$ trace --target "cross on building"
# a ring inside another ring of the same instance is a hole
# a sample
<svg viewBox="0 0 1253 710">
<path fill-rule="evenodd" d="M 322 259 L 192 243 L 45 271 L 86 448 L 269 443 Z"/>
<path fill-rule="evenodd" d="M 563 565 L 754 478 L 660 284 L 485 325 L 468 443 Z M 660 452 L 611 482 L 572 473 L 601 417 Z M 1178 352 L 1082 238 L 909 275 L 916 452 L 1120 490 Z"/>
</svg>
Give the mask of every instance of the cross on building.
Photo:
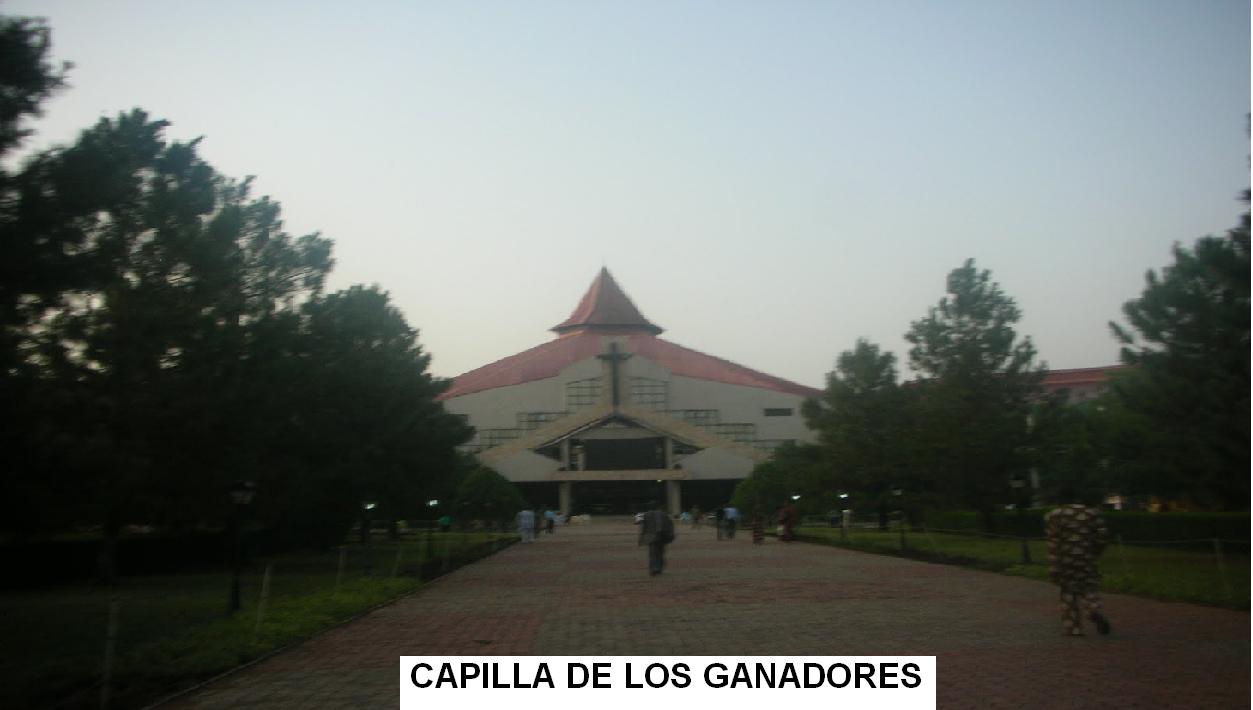
<svg viewBox="0 0 1253 710">
<path fill-rule="evenodd" d="M 621 390 L 620 369 L 619 364 L 624 362 L 631 357 L 630 353 L 619 352 L 618 342 L 610 341 L 609 346 L 609 352 L 596 356 L 600 359 L 609 363 L 610 371 L 609 375 L 612 393 L 611 403 L 616 412 L 621 403 L 620 390 Z"/>
</svg>

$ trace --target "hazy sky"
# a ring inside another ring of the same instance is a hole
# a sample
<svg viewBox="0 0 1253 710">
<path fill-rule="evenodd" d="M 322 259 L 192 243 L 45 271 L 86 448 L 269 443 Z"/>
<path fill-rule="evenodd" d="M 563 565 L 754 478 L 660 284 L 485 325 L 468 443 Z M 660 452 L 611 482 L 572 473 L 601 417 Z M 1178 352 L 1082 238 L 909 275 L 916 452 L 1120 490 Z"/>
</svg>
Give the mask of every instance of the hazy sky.
<svg viewBox="0 0 1253 710">
<path fill-rule="evenodd" d="M 1144 271 L 1170 263 L 1170 244 L 1231 228 L 1244 208 L 1235 198 L 1248 184 L 1249 3 L 1116 0 L 933 2 L 360 2 L 40 2 L 0 5 L 6 15 L 45 15 L 53 26 L 55 58 L 73 61 L 72 88 L 50 103 L 32 146 L 66 142 L 98 118 L 137 106 L 172 122 L 172 138 L 204 136 L 203 155 L 228 176 L 256 175 L 259 191 L 280 200 L 290 232 L 319 231 L 335 241 L 335 288 L 366 282 L 383 285 L 420 333 L 438 375 L 452 376 L 538 344 L 567 316 L 603 264 L 669 340 L 815 387 L 840 353 L 864 336 L 897 353 L 907 375 L 905 331 L 942 297 L 946 273 L 972 256 L 1017 300 L 1042 359 L 1055 369 L 1113 364 L 1118 352 L 1106 325 L 1142 288 Z"/>
</svg>

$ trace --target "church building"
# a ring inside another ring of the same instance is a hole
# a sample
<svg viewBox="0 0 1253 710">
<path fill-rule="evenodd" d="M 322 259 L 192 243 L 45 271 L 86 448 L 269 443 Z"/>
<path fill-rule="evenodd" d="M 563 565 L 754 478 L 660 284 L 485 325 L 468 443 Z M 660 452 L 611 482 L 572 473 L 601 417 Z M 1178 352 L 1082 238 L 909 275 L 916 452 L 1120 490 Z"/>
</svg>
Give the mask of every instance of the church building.
<svg viewBox="0 0 1253 710">
<path fill-rule="evenodd" d="M 801 416 L 802 401 L 821 392 L 658 338 L 663 331 L 643 316 L 606 269 L 602 269 L 568 318 L 553 328 L 555 339 L 458 376 L 442 398 L 446 411 L 464 416 L 477 433 L 466 449 L 520 487 L 530 505 L 558 507 L 564 513 L 625 513 L 642 508 L 650 500 L 662 501 L 672 514 L 696 504 L 707 510 L 728 500 L 736 483 L 782 443 L 814 441 Z"/>
</svg>

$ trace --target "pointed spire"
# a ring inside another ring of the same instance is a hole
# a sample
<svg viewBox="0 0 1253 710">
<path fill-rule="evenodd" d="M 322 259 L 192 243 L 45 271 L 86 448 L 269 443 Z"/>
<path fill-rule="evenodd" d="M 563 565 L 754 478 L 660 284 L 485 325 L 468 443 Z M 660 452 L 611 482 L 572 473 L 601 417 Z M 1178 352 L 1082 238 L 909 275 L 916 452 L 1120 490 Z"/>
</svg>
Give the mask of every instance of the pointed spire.
<svg viewBox="0 0 1253 710">
<path fill-rule="evenodd" d="M 612 277 L 607 268 L 603 267 L 570 316 L 562 323 L 550 329 L 560 334 L 583 330 L 642 331 L 655 335 L 662 333 L 663 329 L 649 322 L 639 311 Z"/>
</svg>

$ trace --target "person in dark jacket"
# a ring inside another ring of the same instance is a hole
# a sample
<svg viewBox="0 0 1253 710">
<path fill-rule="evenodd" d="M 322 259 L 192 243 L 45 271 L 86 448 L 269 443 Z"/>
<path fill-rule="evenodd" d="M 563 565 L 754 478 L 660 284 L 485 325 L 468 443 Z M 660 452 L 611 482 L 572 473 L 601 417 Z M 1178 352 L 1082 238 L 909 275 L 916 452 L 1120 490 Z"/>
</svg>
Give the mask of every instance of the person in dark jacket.
<svg viewBox="0 0 1253 710">
<path fill-rule="evenodd" d="M 649 548 L 649 573 L 651 577 L 661 574 L 665 565 L 665 546 L 674 540 L 674 525 L 669 515 L 660 509 L 655 502 L 650 504 L 650 510 L 645 513 L 640 524 L 639 545 L 647 544 Z"/>
</svg>

